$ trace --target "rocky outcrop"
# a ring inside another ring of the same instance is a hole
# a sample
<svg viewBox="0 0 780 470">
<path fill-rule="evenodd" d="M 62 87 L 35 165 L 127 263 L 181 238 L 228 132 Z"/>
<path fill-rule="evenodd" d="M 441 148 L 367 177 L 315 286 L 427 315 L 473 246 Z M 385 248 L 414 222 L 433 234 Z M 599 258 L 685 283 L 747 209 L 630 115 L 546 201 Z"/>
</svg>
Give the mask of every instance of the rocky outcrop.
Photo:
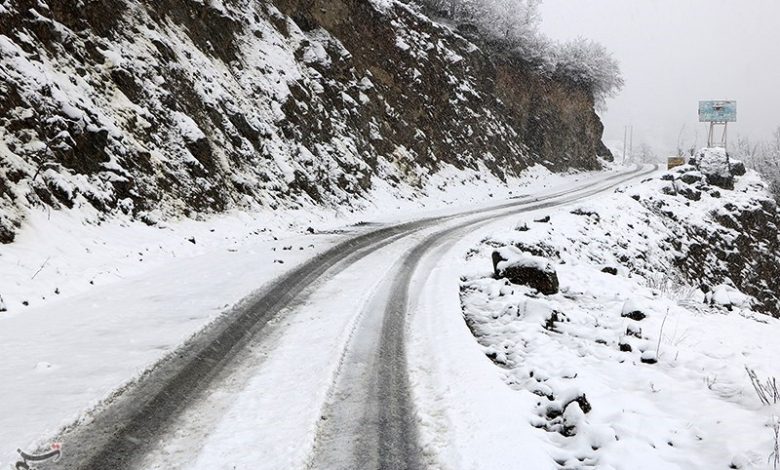
<svg viewBox="0 0 780 470">
<path fill-rule="evenodd" d="M 674 262 L 687 279 L 694 284 L 704 284 L 705 289 L 728 282 L 757 300 L 756 310 L 780 317 L 780 216 L 778 205 L 768 192 L 763 182 L 755 180 L 739 181 L 746 173 L 742 163 L 728 158 L 721 149 L 704 149 L 693 162 L 705 178 L 685 178 L 692 174 L 690 166 L 679 167 L 669 174 L 669 183 L 661 188 L 664 194 L 683 196 L 689 200 L 687 210 L 693 213 L 699 212 L 705 215 L 704 221 L 680 217 L 674 207 L 676 201 L 660 199 L 644 201 L 645 205 L 669 220 L 669 226 L 676 228 L 676 236 L 667 240 L 670 246 L 679 252 Z M 687 196 L 694 191 L 707 194 L 722 203 L 713 204 L 713 200 L 705 201 Z"/>
<path fill-rule="evenodd" d="M 394 186 L 423 187 L 428 176 L 446 166 L 488 171 L 503 178 L 538 162 L 554 170 L 598 168 L 597 154 L 607 154 L 601 142 L 602 127 L 587 90 L 537 75 L 521 64 L 491 57 L 470 42 L 401 3 L 390 1 L 344 0 L 208 1 L 91 0 L 86 2 L 6 0 L 0 8 L 0 242 L 11 241 L 30 205 L 63 208 L 90 206 L 103 213 L 122 212 L 150 223 L 168 216 L 260 207 L 297 207 L 313 204 L 356 205 L 379 178 Z"/>
</svg>

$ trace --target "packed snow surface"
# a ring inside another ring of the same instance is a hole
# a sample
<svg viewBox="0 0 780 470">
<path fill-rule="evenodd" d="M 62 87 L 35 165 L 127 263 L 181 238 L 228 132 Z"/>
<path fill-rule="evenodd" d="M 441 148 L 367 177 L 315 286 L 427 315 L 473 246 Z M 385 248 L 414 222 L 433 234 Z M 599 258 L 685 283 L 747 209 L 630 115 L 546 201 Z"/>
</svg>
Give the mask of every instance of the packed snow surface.
<svg viewBox="0 0 780 470">
<path fill-rule="evenodd" d="M 446 171 L 434 176 L 424 198 L 419 198 L 419 192 L 381 186 L 372 195 L 372 205 L 361 213 L 351 210 L 236 212 L 196 221 L 192 219 L 149 225 L 126 218 L 105 219 L 85 209 L 32 212 L 15 243 L 0 247 L 0 282 L 3 311 L 0 315 L 0 374 L 13 380 L 0 381 L 0 466 L 14 458 L 16 448 L 32 449 L 78 419 L 173 350 L 191 335 L 274 278 L 348 237 L 376 227 L 363 221 L 391 223 L 498 204 L 511 197 L 552 192 L 593 180 L 591 174 L 556 175 L 536 166 L 506 184 L 478 172 Z"/>
</svg>

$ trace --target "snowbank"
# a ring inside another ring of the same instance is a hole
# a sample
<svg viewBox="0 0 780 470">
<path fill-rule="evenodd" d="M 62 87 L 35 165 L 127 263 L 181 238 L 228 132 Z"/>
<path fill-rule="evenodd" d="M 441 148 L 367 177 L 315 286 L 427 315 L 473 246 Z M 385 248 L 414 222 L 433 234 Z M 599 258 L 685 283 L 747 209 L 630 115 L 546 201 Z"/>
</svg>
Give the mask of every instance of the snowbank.
<svg viewBox="0 0 780 470">
<path fill-rule="evenodd" d="M 734 179 L 734 190 L 716 190 L 694 174 L 689 166 L 631 187 L 620 187 L 614 194 L 565 210 L 552 211 L 542 220 L 537 215 L 520 218 L 513 230 L 498 231 L 469 250 L 459 296 L 466 323 L 509 390 L 534 401 L 532 405 L 520 400 L 507 407 L 505 415 L 525 419 L 528 427 L 545 431 L 544 435 L 534 435 L 541 448 L 548 449 L 551 461 L 563 468 L 661 469 L 727 468 L 764 469 L 775 445 L 771 428 L 777 408 L 762 405 L 744 368 L 756 369 L 760 379 L 780 375 L 775 359 L 780 352 L 776 338 L 780 331 L 780 321 L 754 310 L 759 306 L 777 314 L 775 275 L 767 275 L 778 263 L 777 232 L 771 229 L 777 218 L 776 206 L 770 205 L 764 184 L 752 173 Z M 533 290 L 484 273 L 492 253 L 509 248 L 551 260 L 560 280 L 560 295 L 542 297 Z M 721 171 L 708 161 L 700 171 L 706 175 Z M 685 187 L 702 192 L 698 201 L 685 196 Z"/>
</svg>

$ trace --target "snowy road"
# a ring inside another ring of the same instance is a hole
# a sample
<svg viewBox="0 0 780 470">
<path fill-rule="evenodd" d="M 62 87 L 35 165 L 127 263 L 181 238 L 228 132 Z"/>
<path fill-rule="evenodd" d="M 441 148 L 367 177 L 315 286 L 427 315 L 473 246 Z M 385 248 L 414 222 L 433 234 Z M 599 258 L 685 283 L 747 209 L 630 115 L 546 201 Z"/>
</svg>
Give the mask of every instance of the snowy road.
<svg viewBox="0 0 780 470">
<path fill-rule="evenodd" d="M 255 297 L 248 307 L 213 323 L 91 420 L 61 436 L 69 449 L 56 468 L 300 468 L 419 468 L 427 466 L 427 458 L 419 445 L 407 364 L 405 335 L 413 280 L 422 260 L 433 250 L 497 218 L 561 205 L 603 192 L 650 171 L 636 170 L 543 198 L 528 197 L 485 210 L 423 220 L 377 230 L 342 243 L 290 272 Z"/>
</svg>

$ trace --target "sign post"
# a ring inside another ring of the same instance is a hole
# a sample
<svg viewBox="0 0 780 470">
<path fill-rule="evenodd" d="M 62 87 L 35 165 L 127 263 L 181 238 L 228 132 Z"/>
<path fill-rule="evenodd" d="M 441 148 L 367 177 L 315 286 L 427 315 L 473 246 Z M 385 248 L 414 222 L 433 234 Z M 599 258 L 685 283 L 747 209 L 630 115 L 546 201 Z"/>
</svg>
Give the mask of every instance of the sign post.
<svg viewBox="0 0 780 470">
<path fill-rule="evenodd" d="M 728 138 L 728 122 L 737 122 L 737 105 L 736 101 L 699 101 L 699 121 L 709 123 L 708 143 L 708 147 L 720 147 L 727 148 Z M 722 133 L 719 141 L 716 141 L 716 128 L 722 127 Z"/>
</svg>

